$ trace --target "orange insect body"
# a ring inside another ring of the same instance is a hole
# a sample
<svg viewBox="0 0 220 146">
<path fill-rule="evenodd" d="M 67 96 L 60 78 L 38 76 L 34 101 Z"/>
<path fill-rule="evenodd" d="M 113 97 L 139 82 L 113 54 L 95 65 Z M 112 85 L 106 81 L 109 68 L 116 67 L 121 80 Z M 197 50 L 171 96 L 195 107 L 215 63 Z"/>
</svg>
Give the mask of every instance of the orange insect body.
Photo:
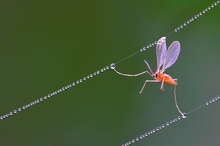
<svg viewBox="0 0 220 146">
<path fill-rule="evenodd" d="M 173 80 L 171 76 L 165 73 L 161 73 L 160 71 L 157 73 L 153 74 L 154 79 L 155 79 L 161 82 L 163 81 L 170 84 L 175 85 L 177 85 L 177 83 L 174 79 Z"/>
</svg>

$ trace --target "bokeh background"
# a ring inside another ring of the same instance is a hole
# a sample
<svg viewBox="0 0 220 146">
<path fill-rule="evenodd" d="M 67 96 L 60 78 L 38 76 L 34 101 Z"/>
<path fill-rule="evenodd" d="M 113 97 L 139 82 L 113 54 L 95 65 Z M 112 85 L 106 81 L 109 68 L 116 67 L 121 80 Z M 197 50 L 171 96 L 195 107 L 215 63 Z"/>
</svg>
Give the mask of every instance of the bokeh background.
<svg viewBox="0 0 220 146">
<path fill-rule="evenodd" d="M 105 1 L 101 0 L 91 1 L 87 0 L 81 1 L 58 1 L 40 0 L 36 1 L 22 0 L 1 0 L 0 5 L 0 87 L 0 114 L 2 115 L 25 105 L 91 73 L 123 58 L 137 51 L 142 47 L 173 31 L 178 26 L 213 3 L 214 0 L 203 1 L 197 0 L 192 1 L 162 0 L 153 1 L 147 0 L 130 1 L 120 0 Z M 1 145 L 8 146 L 37 146 L 41 145 L 50 146 L 118 146 L 170 120 L 179 115 L 175 107 L 173 97 L 173 86 L 165 84 L 165 92 L 159 90 L 160 84 L 156 83 L 147 84 L 143 94 L 138 94 L 146 79 L 152 79 L 148 74 L 137 77 L 123 77 L 110 70 L 105 72 L 45 101 L 15 115 L 0 121 L 0 137 Z M 219 5 L 180 31 L 167 37 L 168 46 L 172 41 L 177 40 L 181 41 L 181 53 L 176 63 L 170 68 L 166 72 L 174 78 L 178 78 L 177 95 L 180 109 L 187 112 L 202 104 L 207 100 L 220 94 L 219 86 L 220 82 L 219 74 L 220 50 L 219 44 L 220 40 L 220 7 Z M 213 106 L 206 107 L 191 114 L 186 118 L 134 144 L 136 146 L 152 145 L 157 146 L 168 146 L 172 145 L 185 146 L 194 146 L 219 145 L 220 121 L 219 113 L 220 105 L 217 101 Z M 147 70 L 144 59 L 149 62 L 154 71 L 156 66 L 155 47 L 117 64 L 117 70 L 126 73 L 137 73 Z"/>
</svg>

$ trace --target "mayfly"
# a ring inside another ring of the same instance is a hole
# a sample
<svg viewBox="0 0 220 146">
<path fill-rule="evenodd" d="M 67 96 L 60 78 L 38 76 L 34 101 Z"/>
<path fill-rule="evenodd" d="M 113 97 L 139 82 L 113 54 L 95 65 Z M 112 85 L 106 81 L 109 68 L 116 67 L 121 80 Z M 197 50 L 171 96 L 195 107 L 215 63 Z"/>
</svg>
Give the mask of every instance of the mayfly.
<svg viewBox="0 0 220 146">
<path fill-rule="evenodd" d="M 166 37 L 163 37 L 159 39 L 156 46 L 156 50 L 157 66 L 155 73 L 153 73 L 150 66 L 146 60 L 144 60 L 149 70 L 150 71 L 146 71 L 136 74 L 133 75 L 129 74 L 125 74 L 118 72 L 114 67 L 115 72 L 121 75 L 126 76 L 137 76 L 147 73 L 153 77 L 155 79 L 153 80 L 146 80 L 143 85 L 139 93 L 142 93 L 146 85 L 146 83 L 151 82 L 161 82 L 161 84 L 160 89 L 163 90 L 164 88 L 164 82 L 174 85 L 174 94 L 175 104 L 177 108 L 181 115 L 183 115 L 178 106 L 176 98 L 176 91 L 177 79 L 174 79 L 169 75 L 165 73 L 164 73 L 166 69 L 172 66 L 176 61 L 179 55 L 180 51 L 180 45 L 179 41 L 175 41 L 170 45 L 168 49 L 167 50 L 166 41 Z"/>
</svg>

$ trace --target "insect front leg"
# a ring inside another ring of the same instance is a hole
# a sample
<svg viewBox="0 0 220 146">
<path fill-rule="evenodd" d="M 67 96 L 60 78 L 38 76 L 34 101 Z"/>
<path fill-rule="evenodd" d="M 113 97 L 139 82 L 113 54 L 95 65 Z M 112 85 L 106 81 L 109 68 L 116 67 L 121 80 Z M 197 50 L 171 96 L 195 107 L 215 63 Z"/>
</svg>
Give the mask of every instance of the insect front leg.
<svg viewBox="0 0 220 146">
<path fill-rule="evenodd" d="M 147 82 L 160 82 L 157 80 L 146 80 L 140 92 L 138 93 L 141 94 Z"/>
</svg>

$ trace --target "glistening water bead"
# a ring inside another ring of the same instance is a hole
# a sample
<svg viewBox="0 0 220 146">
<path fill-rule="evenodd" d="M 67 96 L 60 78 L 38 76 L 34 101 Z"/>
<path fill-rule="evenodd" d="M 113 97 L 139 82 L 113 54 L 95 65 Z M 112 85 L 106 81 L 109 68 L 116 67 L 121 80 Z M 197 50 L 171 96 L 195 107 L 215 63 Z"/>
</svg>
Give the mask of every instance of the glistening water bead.
<svg viewBox="0 0 220 146">
<path fill-rule="evenodd" d="M 92 78 L 93 76 L 98 75 L 109 69 L 109 66 L 107 66 L 103 68 L 94 72 L 94 73 L 88 75 L 80 79 L 75 82 L 73 82 L 70 84 L 66 86 L 62 87 L 59 89 L 51 93 L 50 93 L 47 95 L 38 99 L 23 106 L 8 113 L 1 116 L 0 115 L 0 120 L 2 120 L 9 117 L 10 116 L 11 116 L 28 108 L 43 101 L 64 91 L 70 88 L 80 84 L 81 83 L 87 80 L 88 79 Z"/>
</svg>

